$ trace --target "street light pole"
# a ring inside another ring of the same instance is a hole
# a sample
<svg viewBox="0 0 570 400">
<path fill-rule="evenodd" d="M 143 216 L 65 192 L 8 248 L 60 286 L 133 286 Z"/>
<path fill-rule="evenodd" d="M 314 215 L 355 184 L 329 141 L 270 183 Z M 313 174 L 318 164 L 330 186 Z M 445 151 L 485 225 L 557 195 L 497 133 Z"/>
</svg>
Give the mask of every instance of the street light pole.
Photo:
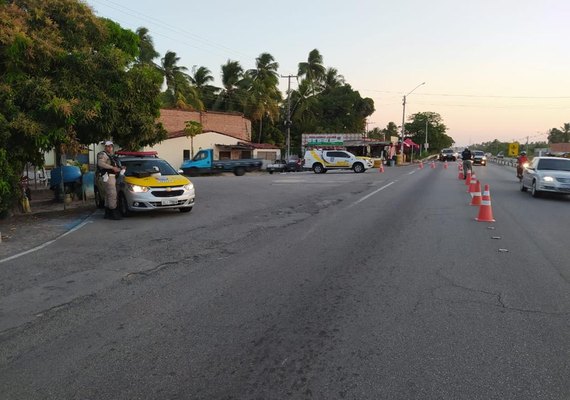
<svg viewBox="0 0 570 400">
<path fill-rule="evenodd" d="M 427 151 L 428 147 L 428 119 L 426 114 L 426 126 L 425 143 L 425 148 Z"/>
<path fill-rule="evenodd" d="M 405 124 L 405 117 L 406 97 L 408 96 L 413 92 L 419 87 L 425 84 L 425 82 L 422 82 L 422 83 L 418 85 L 406 95 L 403 96 L 403 114 L 402 118 L 401 135 L 401 148 L 402 162 L 404 158 L 404 144 Z"/>
</svg>

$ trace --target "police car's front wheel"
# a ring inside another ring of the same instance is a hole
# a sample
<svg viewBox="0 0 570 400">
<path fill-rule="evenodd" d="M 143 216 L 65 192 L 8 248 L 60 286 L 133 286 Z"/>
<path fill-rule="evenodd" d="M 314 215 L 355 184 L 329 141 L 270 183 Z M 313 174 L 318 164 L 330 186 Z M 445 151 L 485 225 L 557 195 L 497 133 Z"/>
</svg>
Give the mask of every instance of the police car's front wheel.
<svg viewBox="0 0 570 400">
<path fill-rule="evenodd" d="M 356 173 L 361 173 L 365 171 L 364 166 L 362 163 L 355 163 L 353 166 L 353 171 Z"/>
<path fill-rule="evenodd" d="M 324 172 L 324 168 L 322 164 L 318 163 L 317 163 L 313 165 L 313 169 L 314 173 L 319 174 Z"/>
</svg>

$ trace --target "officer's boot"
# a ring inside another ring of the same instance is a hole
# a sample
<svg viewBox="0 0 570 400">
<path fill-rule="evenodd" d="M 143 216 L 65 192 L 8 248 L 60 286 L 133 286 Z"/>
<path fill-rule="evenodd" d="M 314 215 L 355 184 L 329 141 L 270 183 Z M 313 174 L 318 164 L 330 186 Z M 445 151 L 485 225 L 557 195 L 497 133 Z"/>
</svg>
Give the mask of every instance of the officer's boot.
<svg viewBox="0 0 570 400">
<path fill-rule="evenodd" d="M 107 207 L 105 207 L 105 210 L 104 219 L 111 219 L 111 210 Z"/>
<path fill-rule="evenodd" d="M 120 209 L 117 208 L 110 210 L 111 214 L 111 219 L 116 220 L 121 220 L 123 219 L 122 215 L 119 210 Z"/>
</svg>

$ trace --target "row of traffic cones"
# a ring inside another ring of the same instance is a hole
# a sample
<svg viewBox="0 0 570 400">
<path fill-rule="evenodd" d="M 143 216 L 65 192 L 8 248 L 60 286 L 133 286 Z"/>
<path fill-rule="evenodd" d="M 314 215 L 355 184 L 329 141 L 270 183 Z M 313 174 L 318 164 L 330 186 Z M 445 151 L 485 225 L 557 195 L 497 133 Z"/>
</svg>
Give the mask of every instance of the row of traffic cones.
<svg viewBox="0 0 570 400">
<path fill-rule="evenodd" d="M 476 175 L 471 173 L 470 171 L 467 171 L 466 176 L 465 183 L 468 187 L 467 191 L 471 196 L 470 206 L 479 206 L 479 212 L 475 220 L 481 222 L 495 222 L 493 215 L 491 203 L 490 189 L 488 183 L 484 187 L 484 191 L 481 193 L 481 184 L 479 180 L 477 180 Z M 461 167 L 460 169 L 460 175 L 464 175 Z"/>
</svg>

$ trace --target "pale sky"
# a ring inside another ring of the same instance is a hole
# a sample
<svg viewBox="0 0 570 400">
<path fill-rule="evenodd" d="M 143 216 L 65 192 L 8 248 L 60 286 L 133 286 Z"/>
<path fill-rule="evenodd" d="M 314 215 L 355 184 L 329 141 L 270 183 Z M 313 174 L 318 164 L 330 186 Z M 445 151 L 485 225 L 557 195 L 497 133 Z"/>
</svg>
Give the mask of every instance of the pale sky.
<svg viewBox="0 0 570 400">
<path fill-rule="evenodd" d="M 244 69 L 254 68 L 256 57 L 265 52 L 272 54 L 280 66 L 280 75 L 296 75 L 298 63 L 306 61 L 311 50 L 317 48 L 322 55 L 325 67 L 334 67 L 361 96 L 374 99 L 376 111 L 368 120 L 368 129 L 385 127 L 389 122 L 402 123 L 402 97 L 423 82 L 427 82 L 407 97 L 406 118 L 415 112 L 438 112 L 449 129 L 448 133 L 459 146 L 494 140 L 523 142 L 545 140 L 547 131 L 570 121 L 570 0 L 564 0 L 390 0 L 303 0 L 276 1 L 266 0 L 212 0 L 204 2 L 173 0 L 86 0 L 98 15 L 111 19 L 134 31 L 141 26 L 147 27 L 162 58 L 169 49 L 181 58 L 179 64 L 191 70 L 194 65 L 208 67 L 216 79 L 215 84 L 221 86 L 221 66 L 229 59 L 239 61 Z M 281 89 L 285 97 L 288 80 L 282 79 Z"/>
</svg>

